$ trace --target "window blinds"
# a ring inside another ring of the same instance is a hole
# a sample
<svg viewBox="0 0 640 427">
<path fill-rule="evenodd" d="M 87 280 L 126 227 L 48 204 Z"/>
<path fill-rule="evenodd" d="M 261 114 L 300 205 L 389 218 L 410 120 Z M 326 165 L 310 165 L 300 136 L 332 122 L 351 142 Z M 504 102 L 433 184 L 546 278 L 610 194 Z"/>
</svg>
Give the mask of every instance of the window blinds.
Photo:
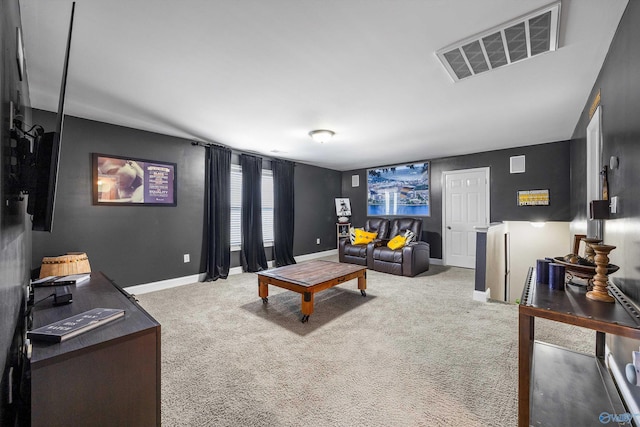
<svg viewBox="0 0 640 427">
<path fill-rule="evenodd" d="M 230 220 L 231 240 L 230 242 L 232 247 L 240 247 L 241 243 L 241 221 L 242 199 L 242 170 L 240 165 L 232 164 L 231 169 L 230 189 L 231 191 L 231 211 Z M 262 216 L 263 238 L 265 246 L 271 246 L 273 243 L 274 229 L 273 231 L 274 222 L 273 218 L 274 208 L 273 185 L 273 175 L 271 170 L 263 169 L 262 174 Z"/>
</svg>

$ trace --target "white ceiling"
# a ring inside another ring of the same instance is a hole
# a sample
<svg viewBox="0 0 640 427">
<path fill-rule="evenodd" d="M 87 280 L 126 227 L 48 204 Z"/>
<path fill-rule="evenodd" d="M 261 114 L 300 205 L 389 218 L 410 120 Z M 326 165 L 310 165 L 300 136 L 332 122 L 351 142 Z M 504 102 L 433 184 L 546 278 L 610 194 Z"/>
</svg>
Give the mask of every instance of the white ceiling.
<svg viewBox="0 0 640 427">
<path fill-rule="evenodd" d="M 66 114 L 205 142 L 216 142 L 238 150 L 287 159 L 338 170 L 348 170 L 570 139 L 628 0 L 562 0 L 558 50 L 453 84 L 434 53 L 440 48 L 547 5 L 549 0 L 77 0 L 67 87 Z M 70 0 L 20 0 L 31 106 L 56 112 L 71 6 Z M 332 142 L 315 144 L 308 136 L 310 130 L 327 128 L 337 132 Z"/>
</svg>

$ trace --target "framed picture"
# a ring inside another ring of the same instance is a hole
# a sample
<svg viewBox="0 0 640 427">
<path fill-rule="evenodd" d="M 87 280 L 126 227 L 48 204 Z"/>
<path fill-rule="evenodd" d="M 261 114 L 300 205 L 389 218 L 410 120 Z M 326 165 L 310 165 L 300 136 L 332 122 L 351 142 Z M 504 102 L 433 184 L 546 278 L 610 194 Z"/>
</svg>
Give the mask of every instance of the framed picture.
<svg viewBox="0 0 640 427">
<path fill-rule="evenodd" d="M 548 206 L 550 203 L 549 192 L 548 188 L 543 190 L 535 190 L 517 191 L 517 206 Z"/>
<path fill-rule="evenodd" d="M 430 184 L 429 180 L 430 174 L 429 162 L 398 165 L 372 169 L 368 169 L 367 180 L 368 189 L 367 212 L 368 216 L 382 215 L 387 216 L 430 216 Z"/>
<path fill-rule="evenodd" d="M 351 216 L 351 209 L 350 202 L 349 198 L 336 198 L 335 200 L 336 210 L 336 214 L 338 217 L 347 216 Z"/>
<path fill-rule="evenodd" d="M 147 160 L 135 158 L 100 154 L 94 153 L 92 157 L 93 191 L 93 203 L 99 205 L 135 205 L 158 206 L 177 206 L 177 168 L 175 163 Z"/>
</svg>

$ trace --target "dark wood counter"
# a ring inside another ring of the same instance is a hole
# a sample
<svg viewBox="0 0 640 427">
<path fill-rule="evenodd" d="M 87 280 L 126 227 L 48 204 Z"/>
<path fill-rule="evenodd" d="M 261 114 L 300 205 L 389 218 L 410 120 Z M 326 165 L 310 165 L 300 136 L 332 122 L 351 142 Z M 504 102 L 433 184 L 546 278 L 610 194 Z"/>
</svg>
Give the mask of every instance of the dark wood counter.
<svg viewBox="0 0 640 427">
<path fill-rule="evenodd" d="M 530 267 L 519 307 L 519 349 L 518 426 L 523 427 L 531 425 L 560 426 L 572 425 L 595 426 L 602 425 L 599 419 L 600 413 L 621 414 L 627 411 L 604 361 L 605 333 L 613 334 L 640 340 L 640 314 L 619 289 L 611 284 L 609 290 L 616 300 L 614 304 L 586 299 L 586 287 L 567 285 L 564 291 L 551 289 L 548 285 L 535 283 L 535 269 Z M 535 341 L 535 317 L 543 318 L 595 330 L 595 347 L 594 356 Z"/>
<path fill-rule="evenodd" d="M 73 296 L 73 303 L 54 307 L 52 297 L 34 305 L 31 314 L 31 330 L 97 307 L 125 309 L 125 316 L 63 342 L 54 344 L 33 341 L 30 362 L 31 388 L 31 426 L 64 426 L 77 425 L 110 426 L 117 425 L 160 426 L 161 325 L 141 308 L 132 297 L 101 273 L 92 273 L 90 281 L 68 287 Z M 38 302 L 54 291 L 52 287 L 34 289 L 34 301 Z"/>
</svg>

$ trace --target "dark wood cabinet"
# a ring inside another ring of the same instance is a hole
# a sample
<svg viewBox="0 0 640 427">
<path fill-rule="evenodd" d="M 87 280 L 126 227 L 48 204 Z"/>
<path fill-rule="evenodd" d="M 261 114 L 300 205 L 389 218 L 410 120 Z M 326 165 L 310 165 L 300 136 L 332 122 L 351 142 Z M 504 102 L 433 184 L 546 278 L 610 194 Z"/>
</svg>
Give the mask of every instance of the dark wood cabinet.
<svg viewBox="0 0 640 427">
<path fill-rule="evenodd" d="M 30 364 L 31 412 L 31 426 L 78 426 L 82 425 L 101 426 L 160 426 L 161 325 L 141 308 L 132 297 L 101 273 L 92 273 L 90 281 L 69 287 L 73 297 L 73 303 L 55 307 L 50 298 L 39 301 L 52 293 L 53 288 L 35 288 L 34 293 L 35 304 L 31 313 L 31 330 L 98 307 L 125 309 L 125 316 L 63 342 L 54 344 L 32 341 Z"/>
<path fill-rule="evenodd" d="M 567 285 L 565 291 L 553 290 L 546 284 L 536 285 L 534 268 L 530 268 L 519 306 L 519 354 L 518 423 L 519 427 L 534 426 L 602 426 L 600 414 L 623 414 L 627 413 L 614 381 L 605 363 L 605 334 L 613 334 L 640 340 L 640 316 L 635 307 L 618 288 L 610 284 L 610 292 L 616 300 L 614 304 L 586 299 L 586 287 Z M 578 326 L 595 330 L 595 348 L 593 356 L 535 340 L 535 321 L 536 317 Z"/>
</svg>

